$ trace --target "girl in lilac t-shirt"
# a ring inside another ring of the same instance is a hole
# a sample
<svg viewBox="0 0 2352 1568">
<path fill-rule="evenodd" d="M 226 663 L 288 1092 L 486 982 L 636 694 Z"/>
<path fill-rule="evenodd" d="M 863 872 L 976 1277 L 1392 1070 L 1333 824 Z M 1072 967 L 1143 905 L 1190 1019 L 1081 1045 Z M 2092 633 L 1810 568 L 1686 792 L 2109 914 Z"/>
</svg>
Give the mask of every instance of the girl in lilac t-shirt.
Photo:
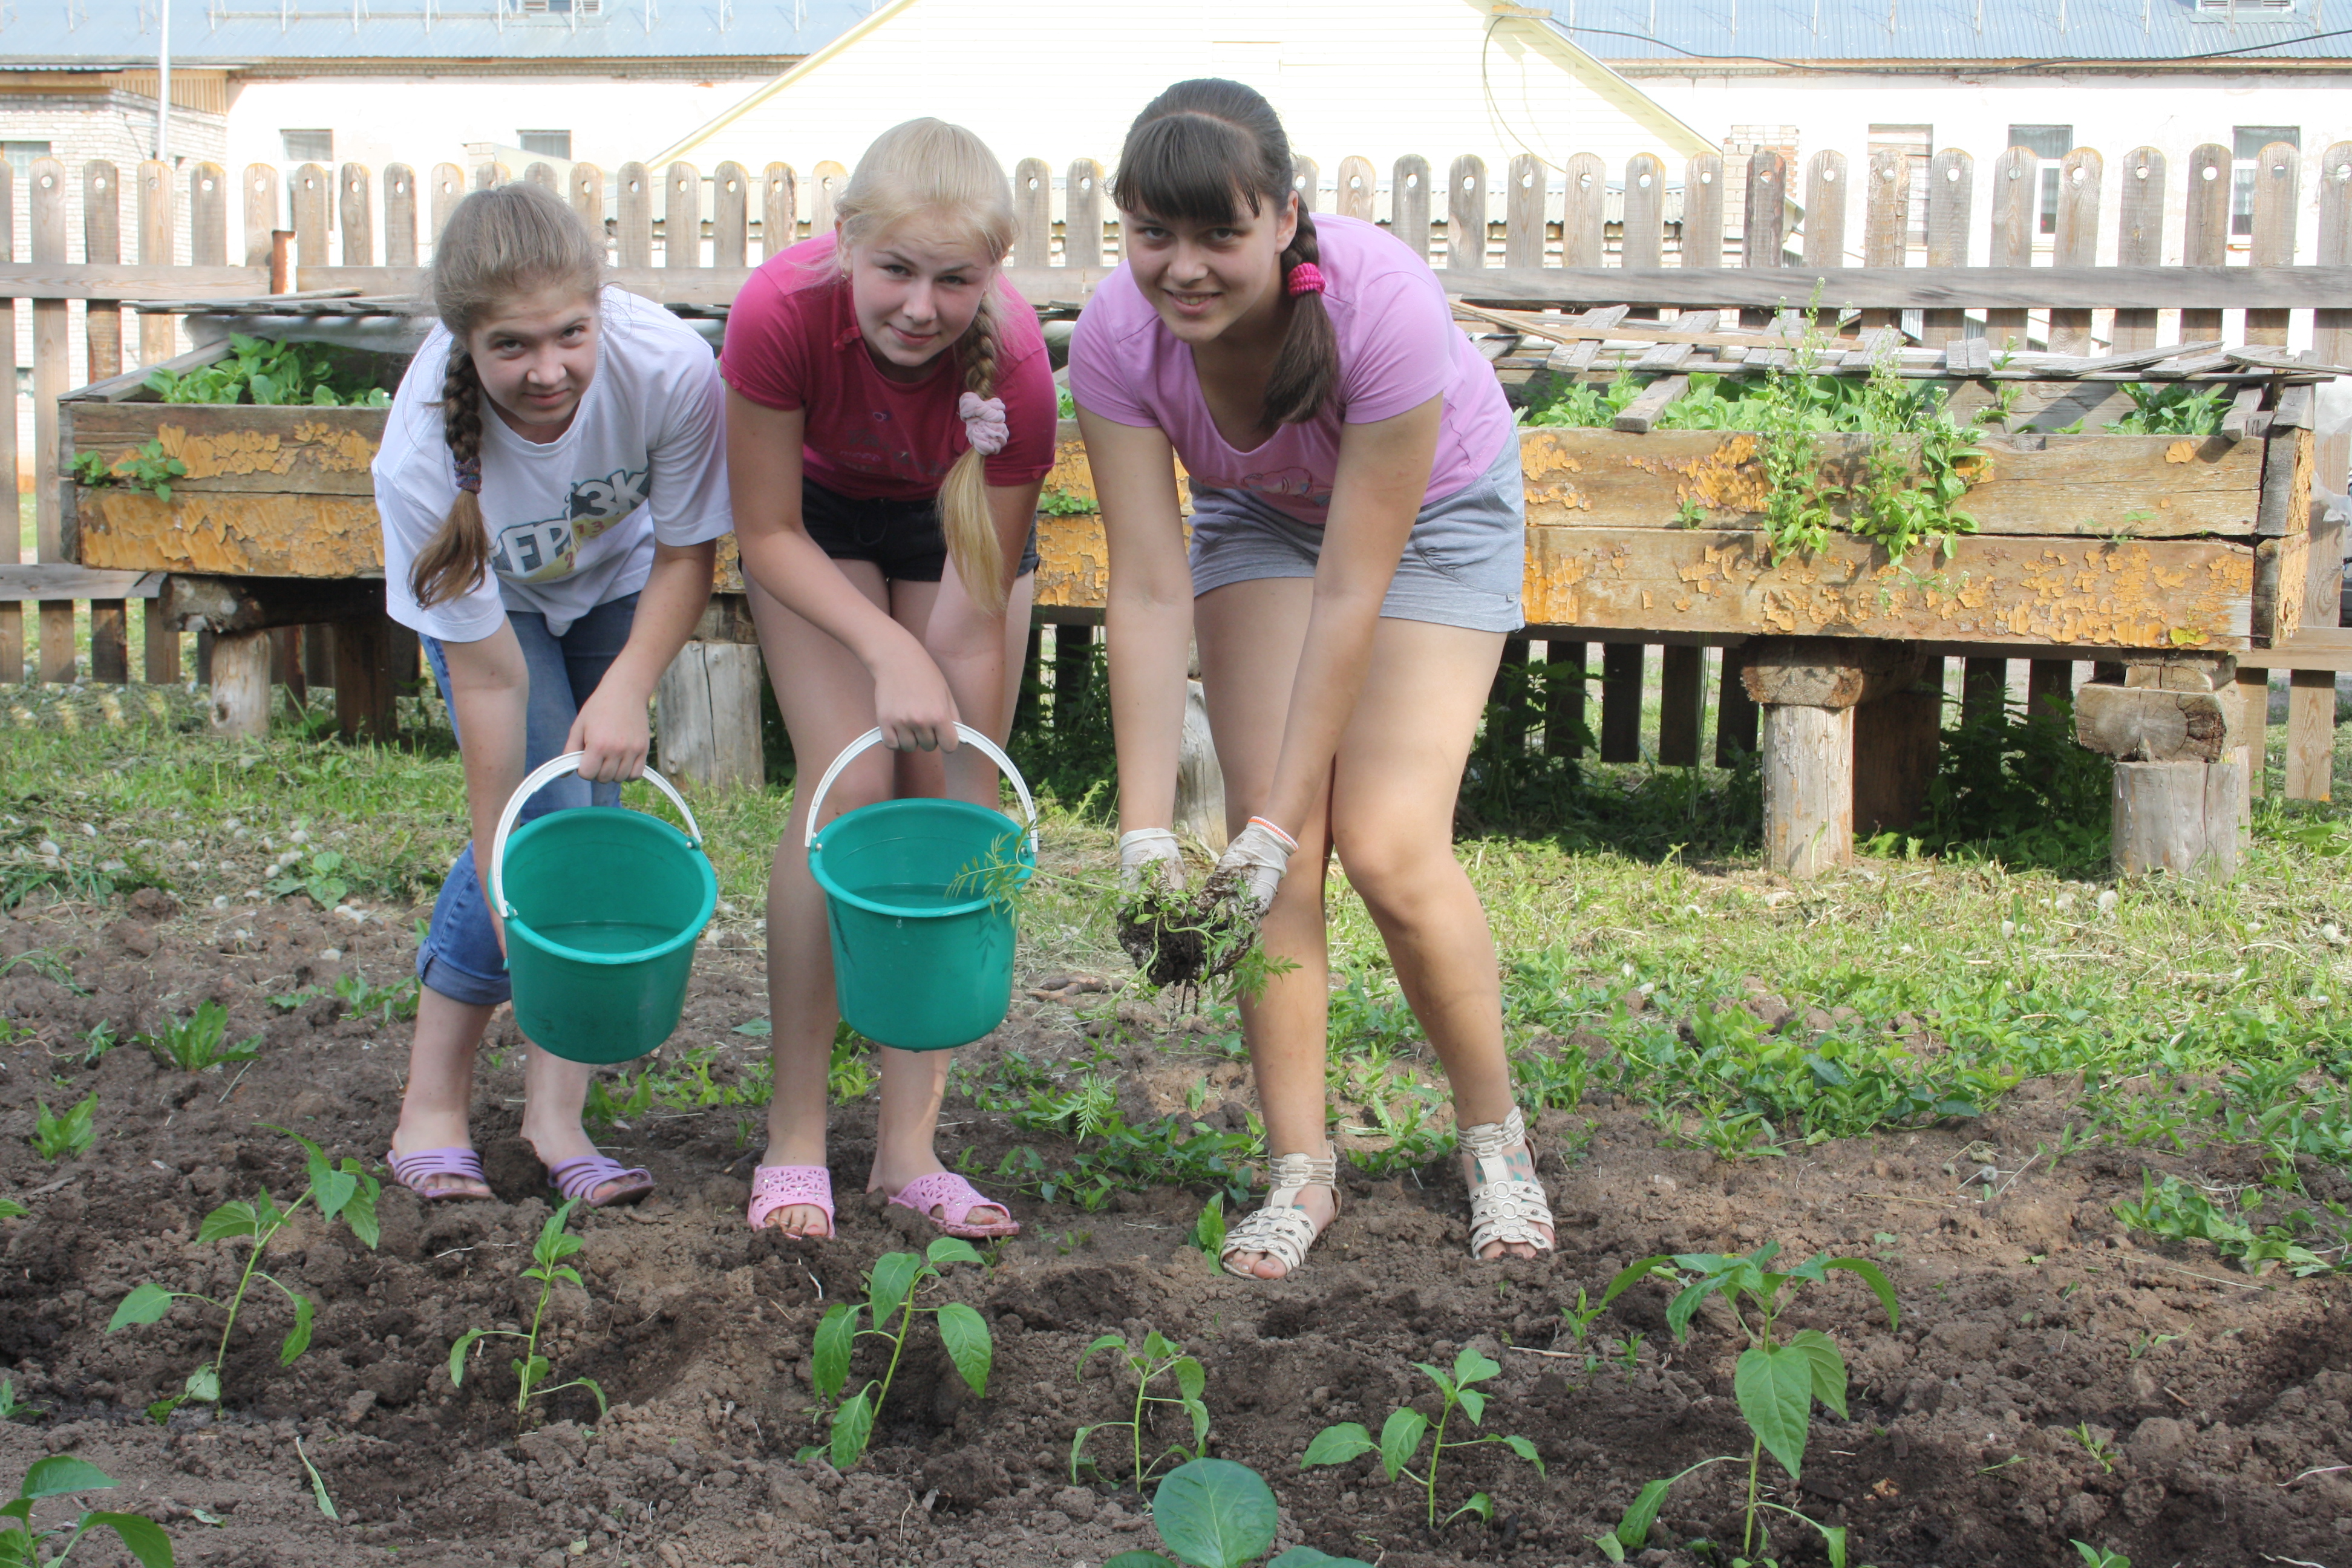
<svg viewBox="0 0 2352 1568">
<path fill-rule="evenodd" d="M 1234 837 L 1209 890 L 1234 887 L 1233 916 L 1254 922 L 1276 973 L 1243 1012 L 1273 1157 L 1267 1204 L 1227 1234 L 1223 1262 L 1237 1276 L 1277 1279 L 1297 1268 L 1339 1205 L 1323 1093 L 1328 995 L 1322 868 L 1335 849 L 1382 933 L 1402 984 L 1451 1079 L 1471 1201 L 1474 1257 L 1533 1256 L 1552 1247 L 1550 1214 L 1510 1090 L 1493 940 L 1475 893 L 1451 850 L 1454 797 L 1507 632 L 1519 626 L 1525 525 L 1517 443 L 1494 373 L 1460 331 L 1426 261 L 1370 224 L 1300 210 L 1286 138 L 1265 100 L 1237 82 L 1196 79 L 1170 88 L 1131 126 L 1116 181 L 1129 259 L 1090 300 L 1073 342 L 1069 377 L 1108 531 L 1109 673 L 1120 789 L 1122 891 L 1130 900 L 1181 887 L 1184 871 L 1171 825 L 1188 641 L 1195 639 Z M 1193 506 L 1189 562 L 1173 471 L 1181 459 Z"/>
</svg>

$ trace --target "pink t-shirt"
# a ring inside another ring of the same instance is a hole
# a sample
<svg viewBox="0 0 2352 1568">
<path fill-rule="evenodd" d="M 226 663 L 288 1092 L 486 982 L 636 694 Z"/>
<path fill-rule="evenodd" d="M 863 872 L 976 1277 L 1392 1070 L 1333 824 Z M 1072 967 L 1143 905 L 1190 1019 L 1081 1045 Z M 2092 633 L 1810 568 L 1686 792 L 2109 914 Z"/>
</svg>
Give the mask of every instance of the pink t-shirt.
<svg viewBox="0 0 2352 1568">
<path fill-rule="evenodd" d="M 1339 395 L 1315 419 L 1281 427 L 1253 451 L 1235 451 L 1219 434 L 1198 383 L 1191 350 L 1168 331 L 1124 264 L 1093 294 L 1076 329 L 1069 362 L 1071 393 L 1080 407 L 1120 424 L 1158 428 L 1166 433 L 1193 483 L 1244 491 L 1307 522 L 1325 521 L 1337 470 L 1342 423 L 1365 424 L 1390 418 L 1443 395 L 1443 419 L 1424 503 L 1449 496 L 1482 477 L 1511 433 L 1512 415 L 1492 368 L 1454 322 L 1443 287 L 1424 261 L 1374 224 L 1333 214 L 1314 217 L 1326 289 L 1323 298 L 1336 330 L 1340 367 Z"/>
<path fill-rule="evenodd" d="M 923 499 L 937 494 L 949 468 L 970 445 L 956 409 L 963 381 L 953 351 L 940 355 L 933 375 L 914 384 L 887 378 L 875 366 L 855 320 L 850 287 L 834 262 L 837 237 L 830 232 L 796 244 L 765 262 L 747 281 L 730 309 L 719 370 L 728 385 L 752 402 L 779 410 L 806 409 L 803 473 L 823 487 L 852 499 Z M 1000 345 L 996 395 L 1004 402 L 1011 439 L 983 464 L 988 484 L 1011 487 L 1040 479 L 1054 462 L 1057 398 L 1035 311 L 1002 279 L 996 297 Z"/>
</svg>

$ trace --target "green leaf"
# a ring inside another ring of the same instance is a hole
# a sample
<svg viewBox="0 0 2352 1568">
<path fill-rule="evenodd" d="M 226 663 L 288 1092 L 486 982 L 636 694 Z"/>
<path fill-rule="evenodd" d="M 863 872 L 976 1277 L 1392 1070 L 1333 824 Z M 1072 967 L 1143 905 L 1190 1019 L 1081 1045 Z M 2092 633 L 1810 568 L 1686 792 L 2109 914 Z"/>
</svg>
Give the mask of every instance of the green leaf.
<svg viewBox="0 0 2352 1568">
<path fill-rule="evenodd" d="M 1612 1533 L 1623 1551 L 1639 1551 L 1645 1545 L 1672 1483 L 1670 1479 L 1652 1480 L 1644 1486 Z"/>
<path fill-rule="evenodd" d="M 839 1301 L 826 1311 L 813 1339 L 812 1373 L 814 1389 L 826 1400 L 837 1399 L 848 1375 L 852 1348 L 861 1306 Z"/>
<path fill-rule="evenodd" d="M 30 1210 L 25 1205 L 13 1200 L 0 1198 L 0 1219 L 24 1218 L 29 1215 Z"/>
<path fill-rule="evenodd" d="M 1855 1273 L 1873 1289 L 1887 1314 L 1891 1328 L 1899 1327 L 1899 1313 L 1894 1289 L 1878 1265 L 1865 1258 L 1845 1257 L 1827 1259 L 1823 1267 L 1828 1269 L 1843 1269 Z"/>
<path fill-rule="evenodd" d="M 992 1361 L 992 1342 L 987 1322 L 980 1313 L 969 1305 L 950 1301 L 938 1309 L 937 1319 L 941 1339 L 958 1373 L 974 1394 L 984 1396 Z"/>
<path fill-rule="evenodd" d="M 60 1455 L 36 1461 L 26 1473 L 19 1492 L 20 1498 L 36 1500 L 85 1490 L 110 1489 L 117 1485 L 114 1479 L 95 1466 L 75 1457 Z"/>
<path fill-rule="evenodd" d="M 1474 1513 L 1490 1524 L 1494 1516 L 1494 1510 L 1491 1499 L 1484 1492 L 1475 1492 L 1462 1506 L 1447 1516 L 1444 1522 L 1448 1523 L 1464 1513 Z"/>
<path fill-rule="evenodd" d="M 170 1310 L 175 1294 L 151 1281 L 137 1286 L 118 1305 L 109 1323 L 108 1331 L 112 1332 L 133 1324 L 151 1324 L 161 1320 Z"/>
<path fill-rule="evenodd" d="M 329 1520 L 340 1522 L 340 1515 L 329 1493 L 322 1476 L 310 1460 L 299 1436 L 294 1440 L 298 1454 L 309 1477 L 318 1510 Z"/>
<path fill-rule="evenodd" d="M 1670 1303 L 1666 1314 L 1666 1320 L 1678 1342 L 1687 1341 L 1690 1321 L 1700 1303 L 1721 1285 L 1721 1277 L 1708 1277 L 1702 1279 L 1682 1289 Z"/>
<path fill-rule="evenodd" d="M 1152 1518 L 1162 1541 L 1181 1561 L 1197 1568 L 1241 1568 L 1260 1557 L 1272 1545 L 1277 1526 L 1277 1508 L 1272 1490 L 1253 1470 L 1232 1461 L 1202 1458 L 1178 1467 L 1160 1482 L 1152 1500 Z"/>
<path fill-rule="evenodd" d="M 1201 1212 L 1192 1234 L 1192 1245 L 1206 1256 L 1213 1258 L 1221 1256 L 1228 1229 L 1224 1208 L 1224 1195 L 1220 1192 L 1212 1195 Z"/>
<path fill-rule="evenodd" d="M 488 1331 L 478 1327 L 465 1330 L 451 1345 L 447 1363 L 453 1386 L 461 1386 L 465 1363 L 467 1353 L 476 1342 Z"/>
<path fill-rule="evenodd" d="M 1334 1557 L 1311 1547 L 1303 1545 L 1290 1549 L 1271 1560 L 1265 1568 L 1371 1568 L 1360 1559 L 1349 1557 Z M 1113 1564 L 1107 1564 L 1105 1568 L 1113 1568 Z"/>
<path fill-rule="evenodd" d="M 201 1223 L 196 1240 L 201 1245 L 226 1238 L 257 1236 L 262 1223 L 253 1203 L 239 1200 L 224 1204 L 207 1215 Z"/>
<path fill-rule="evenodd" d="M 1817 1330 L 1801 1330 L 1789 1338 L 1789 1347 L 1805 1353 L 1812 1371 L 1811 1395 L 1841 1419 L 1847 1419 L 1846 1395 L 1849 1377 L 1839 1348 L 1825 1333 Z"/>
<path fill-rule="evenodd" d="M 833 1420 L 829 1458 L 836 1470 L 845 1470 L 854 1466 L 864 1452 L 876 1415 L 866 1391 L 862 1390 L 842 1406 Z"/>
<path fill-rule="evenodd" d="M 296 1316 L 295 1324 L 287 1335 L 281 1346 L 280 1356 L 281 1366 L 290 1366 L 307 1349 L 311 1340 L 315 1306 L 310 1299 L 298 1293 L 292 1297 Z"/>
<path fill-rule="evenodd" d="M 359 1178 L 351 1173 L 326 1168 L 313 1168 L 311 1182 L 313 1195 L 322 1215 L 331 1221 L 339 1216 L 359 1191 Z"/>
<path fill-rule="evenodd" d="M 1465 1387 L 1458 1392 L 1457 1403 L 1474 1426 L 1482 1424 L 1486 1403 L 1486 1395 L 1478 1390 Z"/>
<path fill-rule="evenodd" d="M 1155 1552 L 1139 1550 L 1122 1552 L 1106 1562 L 1103 1568 L 1174 1568 L 1168 1559 Z"/>
<path fill-rule="evenodd" d="M 1735 1396 L 1752 1432 L 1793 1479 L 1799 1479 L 1809 1430 L 1813 1376 L 1811 1360 L 1804 1352 L 1784 1345 L 1769 1352 L 1754 1346 L 1740 1353 L 1735 1371 Z"/>
<path fill-rule="evenodd" d="M 1190 1416 L 1193 1430 L 1195 1457 L 1199 1457 L 1199 1451 L 1210 1428 L 1210 1418 L 1203 1402 L 1197 1398 L 1187 1398 L 1182 1403 L 1182 1407 Z"/>
<path fill-rule="evenodd" d="M 173 1568 L 173 1554 L 170 1539 L 158 1523 L 141 1515 L 124 1512 L 95 1512 L 85 1515 L 79 1522 L 81 1529 L 100 1528 L 112 1530 L 142 1568 Z"/>
<path fill-rule="evenodd" d="M 346 1159 L 343 1165 L 358 1177 L 358 1190 L 344 1206 L 341 1217 L 354 1237 L 373 1251 L 380 1245 L 381 1230 L 377 1208 L 382 1183 L 359 1168 L 356 1162 Z"/>
<path fill-rule="evenodd" d="M 203 1403 L 217 1403 L 220 1396 L 220 1385 L 217 1369 L 210 1363 L 205 1363 L 194 1370 L 184 1381 L 183 1399 Z"/>
<path fill-rule="evenodd" d="M 1375 1449 L 1376 1446 L 1366 1428 L 1360 1423 L 1348 1422 L 1327 1426 L 1313 1438 L 1301 1462 L 1301 1468 L 1345 1463 Z"/>
<path fill-rule="evenodd" d="M 940 1237 L 933 1240 L 927 1248 L 926 1258 L 935 1268 L 952 1263 L 967 1263 L 984 1267 L 986 1259 L 968 1241 L 959 1237 Z"/>
<path fill-rule="evenodd" d="M 1391 1412 L 1383 1426 L 1380 1441 L 1381 1458 L 1387 1478 L 1391 1483 L 1417 1451 L 1429 1425 L 1427 1418 L 1412 1407 L 1404 1407 Z"/>
<path fill-rule="evenodd" d="M 1414 1367 L 1429 1378 L 1446 1395 L 1450 1397 L 1457 1392 L 1453 1380 L 1445 1373 L 1427 1363 L 1413 1363 Z"/>
<path fill-rule="evenodd" d="M 888 1252 L 877 1259 L 868 1280 L 868 1304 L 875 1328 L 887 1330 L 889 1319 L 896 1315 L 913 1288 L 923 1263 L 914 1254 Z"/>
<path fill-rule="evenodd" d="M 1085 1349 L 1076 1365 L 1075 1376 L 1082 1382 L 1087 1363 L 1095 1354 L 1103 1350 L 1115 1347 L 1124 1350 L 1127 1342 L 1122 1333 L 1108 1332 L 1100 1335 Z"/>
<path fill-rule="evenodd" d="M 1178 1386 L 1181 1397 L 1187 1401 L 1199 1401 L 1202 1396 L 1205 1386 L 1205 1374 L 1201 1363 L 1192 1356 L 1181 1356 L 1171 1363 L 1170 1369 Z"/>
<path fill-rule="evenodd" d="M 1548 1475 L 1544 1463 L 1536 1447 L 1530 1440 L 1519 1436 L 1506 1436 L 1503 1440 L 1516 1455 L 1537 1468 L 1539 1475 Z"/>
<path fill-rule="evenodd" d="M 1458 1353 L 1453 1373 L 1457 1385 L 1464 1386 L 1490 1379 L 1501 1373 L 1501 1366 L 1472 1347 L 1465 1346 Z"/>
</svg>

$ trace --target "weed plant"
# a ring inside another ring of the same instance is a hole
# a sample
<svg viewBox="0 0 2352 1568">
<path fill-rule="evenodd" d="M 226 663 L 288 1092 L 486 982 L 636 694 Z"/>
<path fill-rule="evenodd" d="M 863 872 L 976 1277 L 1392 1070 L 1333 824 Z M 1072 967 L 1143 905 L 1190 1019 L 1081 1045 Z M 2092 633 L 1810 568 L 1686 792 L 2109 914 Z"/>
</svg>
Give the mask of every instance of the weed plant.
<svg viewBox="0 0 2352 1568">
<path fill-rule="evenodd" d="M 26 1205 L 14 1200 L 6 1199 L 0 1199 L 0 1220 L 10 1219 L 19 1219 L 28 1217 L 30 1211 Z"/>
<path fill-rule="evenodd" d="M 1487 1395 L 1474 1385 L 1500 1374 L 1500 1365 L 1467 1345 L 1457 1354 L 1451 1375 L 1425 1363 L 1414 1365 L 1437 1386 L 1442 1404 L 1435 1422 L 1411 1405 L 1398 1408 L 1388 1416 L 1377 1444 L 1361 1424 L 1349 1422 L 1327 1426 L 1311 1441 L 1301 1463 L 1303 1468 L 1346 1463 L 1364 1454 L 1375 1452 L 1391 1484 L 1403 1477 L 1422 1485 L 1425 1494 L 1425 1521 L 1432 1531 L 1439 1527 L 1439 1480 L 1442 1459 L 1446 1451 L 1493 1444 L 1504 1445 L 1543 1475 L 1544 1464 L 1532 1441 L 1516 1435 L 1493 1435 L 1449 1441 L 1444 1434 L 1457 1409 L 1473 1426 L 1482 1426 Z M 1445 1524 L 1467 1512 L 1491 1523 L 1494 1514 L 1493 1501 L 1484 1491 L 1475 1493 L 1444 1518 Z M 1414 1475 L 1411 1468 L 1425 1436 L 1432 1439 L 1424 1475 Z"/>
<path fill-rule="evenodd" d="M 0 1422 L 29 1420 L 43 1413 L 41 1409 L 19 1398 L 15 1391 L 12 1379 L 0 1378 Z"/>
<path fill-rule="evenodd" d="M 420 1000 L 420 983 L 413 974 L 388 985 L 374 985 L 356 971 L 338 974 L 331 988 L 306 985 L 289 993 L 270 994 L 268 1001 L 282 1011 L 294 1011 L 315 1000 L 331 996 L 340 1005 L 342 1016 L 373 1019 L 383 1026 L 415 1019 Z"/>
<path fill-rule="evenodd" d="M 548 1304 L 558 1282 L 585 1289 L 581 1275 L 565 1260 L 585 1248 L 583 1239 L 568 1232 L 569 1218 L 579 1200 L 568 1198 L 547 1218 L 534 1244 L 531 1266 L 523 1269 L 523 1278 L 539 1281 L 541 1288 L 528 1331 L 475 1327 L 465 1330 L 452 1344 L 447 1362 L 452 1385 L 460 1387 L 467 1354 L 478 1342 L 488 1337 L 509 1337 L 522 1340 L 522 1354 L 510 1362 L 519 1384 L 515 1409 L 519 1427 L 526 1421 L 531 1399 L 548 1397 L 572 1387 L 584 1387 L 595 1399 L 601 1420 L 608 1406 L 600 1384 L 583 1375 L 557 1384 L 548 1382 L 554 1374 L 551 1360 L 539 1352 L 539 1342 Z M 320 1494 L 322 1510 L 332 1515 L 321 1485 Z"/>
<path fill-rule="evenodd" d="M 256 1060 L 262 1037 L 257 1034 L 233 1045 L 226 1043 L 227 1011 L 220 1003 L 207 998 L 187 1019 L 165 1019 L 155 1031 L 139 1037 L 165 1065 L 188 1072 L 201 1072 L 226 1063 Z"/>
<path fill-rule="evenodd" d="M 2121 419 L 2102 426 L 2108 434 L 2208 437 L 2219 434 L 2232 398 L 2232 388 L 2223 384 L 2201 386 L 2183 382 L 2167 383 L 2124 383 L 2121 389 L 2136 406 Z"/>
<path fill-rule="evenodd" d="M 2303 1236 L 2315 1222 L 2309 1209 L 2294 1210 L 2281 1222 L 2262 1224 L 2258 1231 L 2226 1198 L 2218 1204 L 2210 1194 L 2174 1174 L 2158 1183 L 2153 1172 L 2143 1172 L 2143 1196 L 2116 1202 L 2111 1209 L 2126 1228 L 2159 1241 L 2203 1240 L 2214 1245 L 2219 1255 L 2257 1277 L 2283 1266 L 2298 1278 L 2334 1273 L 2347 1268 L 2347 1249 L 2342 1234 L 2347 1205 L 2330 1200 L 2322 1206 L 2338 1222 L 2338 1234 L 2327 1258 L 2304 1244 Z"/>
<path fill-rule="evenodd" d="M 1200 1362 L 1153 1329 L 1139 1348 L 1129 1343 L 1125 1335 L 1113 1332 L 1098 1336 L 1081 1355 L 1076 1371 L 1082 1384 L 1087 1364 L 1099 1351 L 1117 1350 L 1116 1363 L 1124 1363 L 1136 1384 L 1128 1420 L 1080 1426 L 1074 1436 L 1068 1462 L 1072 1484 L 1078 1484 L 1081 1465 L 1099 1474 L 1098 1466 L 1083 1457 L 1089 1439 L 1097 1432 L 1121 1429 L 1130 1432 L 1129 1482 L 1139 1493 L 1150 1481 L 1152 1471 L 1171 1455 L 1185 1462 L 1203 1458 L 1211 1421 L 1202 1397 L 1206 1378 Z M 1144 1434 L 1155 1405 L 1174 1405 L 1189 1418 L 1192 1433 L 1192 1447 L 1173 1442 L 1147 1466 L 1143 1454 Z M 1153 1394 L 1150 1386 L 1163 1376 L 1175 1392 Z"/>
<path fill-rule="evenodd" d="M 862 1303 L 838 1302 L 827 1310 L 814 1336 L 812 1365 L 814 1389 L 833 1405 L 828 1447 L 802 1449 L 803 1460 L 825 1452 L 836 1469 L 848 1469 L 863 1455 L 878 1421 L 918 1313 L 931 1314 L 951 1364 L 971 1392 L 983 1398 L 992 1361 L 992 1340 L 985 1319 L 973 1307 L 950 1300 L 929 1307 L 916 1304 L 926 1285 L 941 1280 L 940 1266 L 954 1263 L 985 1264 L 982 1257 L 963 1239 L 943 1237 L 932 1240 L 923 1256 L 892 1252 L 880 1257 L 866 1278 L 867 1300 Z M 889 1358 L 881 1374 L 843 1402 L 856 1340 L 876 1338 L 889 1344 Z M 861 1316 L 872 1326 L 859 1328 Z"/>
<path fill-rule="evenodd" d="M 160 439 L 152 439 L 110 464 L 103 454 L 90 450 L 76 454 L 70 465 L 70 476 L 76 484 L 89 488 L 121 486 L 144 489 L 167 504 L 172 499 L 171 480 L 185 477 L 188 471 L 184 463 L 166 452 Z"/>
<path fill-rule="evenodd" d="M 2060 700 L 2048 713 L 2031 715 L 2007 702 L 1942 731 L 1937 766 L 1916 837 L 1922 852 L 1976 857 L 2078 877 L 2104 872 L 2109 852 L 2113 761 L 2074 743 L 2072 703 Z"/>
<path fill-rule="evenodd" d="M 30 1142 L 37 1152 L 52 1164 L 80 1156 L 89 1151 L 97 1140 L 93 1119 L 98 1099 L 95 1091 L 60 1115 L 55 1114 L 45 1100 L 37 1102 L 37 1124 Z"/>
<path fill-rule="evenodd" d="M 160 1425 L 184 1402 L 219 1403 L 222 1391 L 221 1375 L 232 1334 L 249 1286 L 259 1278 L 286 1296 L 295 1318 L 279 1348 L 279 1365 L 289 1366 L 309 1348 L 316 1303 L 259 1267 L 269 1245 L 307 1203 L 331 1225 L 340 1217 L 354 1237 L 373 1251 L 381 1238 L 376 1206 L 382 1184 L 353 1158 L 331 1163 L 318 1144 L 284 1128 L 272 1128 L 299 1143 L 305 1154 L 308 1183 L 292 1202 L 281 1209 L 264 1187 L 253 1200 L 233 1200 L 215 1208 L 200 1224 L 197 1245 L 242 1238 L 251 1243 L 235 1292 L 226 1303 L 196 1292 L 172 1290 L 152 1281 L 138 1285 L 117 1305 L 107 1331 L 160 1321 L 179 1299 L 201 1301 L 220 1310 L 225 1321 L 214 1355 L 187 1375 L 182 1393 L 150 1405 L 148 1415 Z"/>
<path fill-rule="evenodd" d="M 49 1499 L 114 1488 L 118 1483 L 96 1467 L 73 1456 L 58 1455 L 37 1460 L 24 1474 L 14 1500 L 0 1507 L 0 1568 L 55 1568 L 67 1563 L 90 1529 L 111 1531 L 141 1568 L 172 1568 L 174 1559 L 170 1538 L 157 1522 L 137 1512 L 85 1510 L 68 1523 L 36 1531 L 30 1519 L 35 1503 Z M 67 1537 L 61 1551 L 49 1557 L 43 1542 L 61 1535 Z"/>
</svg>

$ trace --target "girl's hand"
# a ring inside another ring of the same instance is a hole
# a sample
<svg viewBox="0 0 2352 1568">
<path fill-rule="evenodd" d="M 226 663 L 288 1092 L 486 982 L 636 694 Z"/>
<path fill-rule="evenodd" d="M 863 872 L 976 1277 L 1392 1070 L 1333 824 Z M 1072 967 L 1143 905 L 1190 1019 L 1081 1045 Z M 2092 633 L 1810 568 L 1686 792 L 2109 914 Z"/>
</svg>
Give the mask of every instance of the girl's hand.
<svg viewBox="0 0 2352 1568">
<path fill-rule="evenodd" d="M 569 732 L 564 750 L 584 752 L 578 767 L 582 779 L 610 784 L 642 775 L 649 749 L 650 736 L 645 696 L 625 690 L 608 675 L 580 710 Z"/>
<path fill-rule="evenodd" d="M 911 644 L 903 651 L 896 651 L 873 668 L 877 725 L 883 732 L 884 744 L 893 750 L 955 751 L 958 742 L 955 726 L 961 715 L 944 674 L 919 645 Z"/>
<path fill-rule="evenodd" d="M 1252 926 L 1263 919 L 1273 901 L 1297 843 L 1281 828 L 1263 817 L 1254 817 L 1231 842 L 1207 885 L 1213 896 L 1222 892 L 1233 899 Z"/>
<path fill-rule="evenodd" d="M 1150 887 L 1167 894 L 1181 893 L 1186 881 L 1179 842 L 1173 832 L 1165 828 L 1143 828 L 1127 832 L 1119 837 L 1119 889 L 1123 897 L 1131 898 Z"/>
</svg>

